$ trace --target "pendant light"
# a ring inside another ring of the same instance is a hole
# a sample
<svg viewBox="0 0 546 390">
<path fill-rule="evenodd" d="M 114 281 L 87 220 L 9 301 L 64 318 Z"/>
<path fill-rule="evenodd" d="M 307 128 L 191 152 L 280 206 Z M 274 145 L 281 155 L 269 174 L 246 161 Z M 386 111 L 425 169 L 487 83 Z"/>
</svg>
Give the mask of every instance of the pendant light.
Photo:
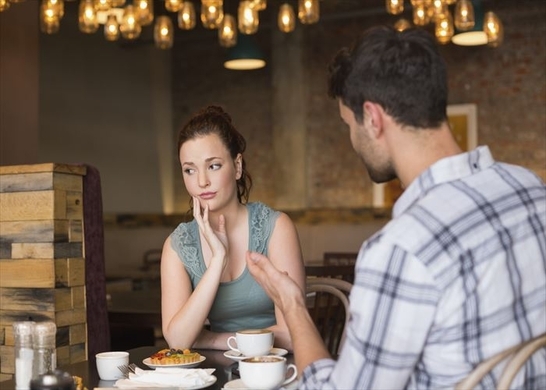
<svg viewBox="0 0 546 390">
<path fill-rule="evenodd" d="M 219 42 L 220 46 L 229 48 L 235 46 L 237 41 L 237 25 L 234 16 L 229 14 L 225 14 L 222 22 L 218 30 Z"/>
<path fill-rule="evenodd" d="M 468 14 L 473 13 L 474 18 L 474 22 L 473 26 L 464 30 L 457 28 L 452 40 L 454 44 L 465 46 L 475 46 L 488 44 L 487 36 L 483 29 L 483 20 L 484 16 L 481 4 L 481 0 L 465 0 L 462 2 L 459 0 L 456 5 L 456 11 L 460 9 L 460 14 L 454 17 L 460 21 L 458 23 L 463 27 L 471 24 L 471 20 L 464 24 L 463 12 L 467 12 Z M 467 3 L 471 5 L 467 9 Z M 459 5 L 464 3 L 465 7 Z"/>
<path fill-rule="evenodd" d="M 10 1 L 8 0 L 0 0 L 0 12 L 7 10 L 10 6 Z"/>
<path fill-rule="evenodd" d="M 402 0 L 386 0 L 386 9 L 388 13 L 393 15 L 397 15 L 403 12 L 404 8 L 404 1 Z"/>
<path fill-rule="evenodd" d="M 134 0 L 134 7 L 138 21 L 141 26 L 146 26 L 152 23 L 154 19 L 153 0 Z"/>
<path fill-rule="evenodd" d="M 178 13 L 178 27 L 183 30 L 189 30 L 193 29 L 196 25 L 196 15 L 194 6 L 191 1 L 184 1 L 182 7 Z"/>
<path fill-rule="evenodd" d="M 162 49 L 169 49 L 173 46 L 174 38 L 173 24 L 171 18 L 168 16 L 163 15 L 159 16 L 155 19 L 154 30 L 154 43 L 157 48 Z"/>
<path fill-rule="evenodd" d="M 485 13 L 483 25 L 484 31 L 487 37 L 488 45 L 492 47 L 498 47 L 503 42 L 504 34 L 503 26 L 500 20 L 494 12 L 490 11 Z"/>
<path fill-rule="evenodd" d="M 141 33 L 141 28 L 142 28 L 137 19 L 136 11 L 132 5 L 125 6 L 124 12 L 120 26 L 120 30 L 122 37 L 126 39 L 131 40 L 135 39 L 139 37 Z"/>
<path fill-rule="evenodd" d="M 417 26 L 423 26 L 427 25 L 430 21 L 430 18 L 426 10 L 426 8 L 424 2 L 420 2 L 413 6 L 413 23 Z"/>
<path fill-rule="evenodd" d="M 263 54 L 250 35 L 239 34 L 237 40 L 237 44 L 228 50 L 227 59 L 224 63 L 224 67 L 231 70 L 250 70 L 263 68 L 266 64 Z"/>
<path fill-rule="evenodd" d="M 165 9 L 170 12 L 177 12 L 181 10 L 184 2 L 184 0 L 165 0 Z"/>
<path fill-rule="evenodd" d="M 319 0 L 298 0 L 298 18 L 302 24 L 310 24 L 317 23 L 319 20 L 320 11 L 319 10 Z"/>
<path fill-rule="evenodd" d="M 446 44 L 450 42 L 453 36 L 454 32 L 453 20 L 451 15 L 449 12 L 437 18 L 435 22 L 435 35 L 438 42 L 442 44 Z"/>
<path fill-rule="evenodd" d="M 201 21 L 204 27 L 208 29 L 217 29 L 222 21 L 223 17 L 223 0 L 202 0 L 201 9 Z"/>
<path fill-rule="evenodd" d="M 238 12 L 238 27 L 239 31 L 243 34 L 253 34 L 257 32 L 259 23 L 258 15 L 258 11 L 252 5 L 252 1 L 244 0 L 239 3 Z"/>
<path fill-rule="evenodd" d="M 88 33 L 93 33 L 97 31 L 99 25 L 95 8 L 93 0 L 81 0 L 79 7 L 79 28 L 81 32 Z"/>
<path fill-rule="evenodd" d="M 120 34 L 119 27 L 119 23 L 114 13 L 110 13 L 107 17 L 106 21 L 104 24 L 104 35 L 106 40 L 111 41 L 115 41 L 119 39 Z"/>
<path fill-rule="evenodd" d="M 291 4 L 285 3 L 280 6 L 278 16 L 278 26 L 279 30 L 285 33 L 292 32 L 295 28 L 296 23 L 295 20 L 295 13 Z"/>
<path fill-rule="evenodd" d="M 59 11 L 58 4 L 52 3 L 48 0 L 42 0 L 40 7 L 40 30 L 44 33 L 49 34 L 53 34 L 59 31 L 60 27 L 60 15 Z"/>
</svg>

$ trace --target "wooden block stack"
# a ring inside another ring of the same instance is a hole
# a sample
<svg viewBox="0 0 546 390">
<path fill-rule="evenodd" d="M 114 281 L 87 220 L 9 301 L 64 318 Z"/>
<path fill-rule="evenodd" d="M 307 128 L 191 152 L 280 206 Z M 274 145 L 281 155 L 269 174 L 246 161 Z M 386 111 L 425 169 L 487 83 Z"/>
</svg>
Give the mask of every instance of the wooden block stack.
<svg viewBox="0 0 546 390">
<path fill-rule="evenodd" d="M 13 322 L 30 319 L 36 321 L 53 320 L 57 327 L 56 347 L 58 366 L 87 360 L 87 341 L 85 283 L 85 266 L 83 234 L 83 177 L 86 173 L 85 167 L 73 165 L 52 164 L 0 166 L 0 381 L 13 378 L 14 370 L 14 353 Z"/>
</svg>

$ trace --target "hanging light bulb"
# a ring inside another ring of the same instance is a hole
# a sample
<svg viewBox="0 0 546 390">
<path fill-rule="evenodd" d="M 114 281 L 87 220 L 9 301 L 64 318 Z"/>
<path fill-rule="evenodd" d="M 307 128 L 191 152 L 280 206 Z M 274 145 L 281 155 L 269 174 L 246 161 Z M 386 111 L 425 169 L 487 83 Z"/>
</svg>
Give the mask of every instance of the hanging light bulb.
<svg viewBox="0 0 546 390">
<path fill-rule="evenodd" d="M 438 18 L 435 22 L 435 35 L 439 43 L 444 44 L 449 43 L 454 33 L 453 19 L 449 12 L 443 16 Z"/>
<path fill-rule="evenodd" d="M 202 0 L 201 13 L 201 21 L 204 27 L 210 29 L 214 29 L 218 28 L 223 18 L 223 0 Z"/>
<path fill-rule="evenodd" d="M 238 28 L 240 32 L 247 35 L 256 33 L 258 29 L 259 22 L 258 15 L 258 11 L 252 7 L 252 2 L 245 0 L 239 3 L 238 12 Z"/>
<path fill-rule="evenodd" d="M 280 6 L 278 16 L 278 27 L 280 31 L 287 33 L 292 32 L 295 28 L 295 13 L 293 8 L 290 4 L 286 3 Z"/>
<path fill-rule="evenodd" d="M 183 0 L 165 0 L 165 9 L 168 11 L 173 12 L 177 12 L 181 10 L 182 8 Z"/>
<path fill-rule="evenodd" d="M 412 27 L 410 22 L 406 19 L 404 18 L 400 18 L 394 25 L 394 27 L 396 30 L 401 32 L 407 29 Z"/>
<path fill-rule="evenodd" d="M 317 23 L 319 19 L 319 0 L 298 0 L 298 17 L 301 23 L 306 24 L 310 24 Z"/>
<path fill-rule="evenodd" d="M 185 30 L 189 30 L 194 28 L 196 24 L 196 17 L 195 10 L 194 6 L 192 2 L 186 0 L 183 2 L 182 7 L 178 14 L 178 24 L 179 28 Z"/>
<path fill-rule="evenodd" d="M 95 0 L 95 9 L 98 11 L 108 11 L 112 6 L 112 0 Z"/>
<path fill-rule="evenodd" d="M 488 45 L 492 47 L 497 47 L 502 44 L 504 36 L 503 26 L 501 21 L 494 12 L 490 11 L 485 13 L 484 20 L 484 32 L 486 33 Z"/>
<path fill-rule="evenodd" d="M 173 45 L 174 40 L 173 27 L 172 21 L 170 17 L 163 15 L 156 18 L 154 29 L 154 42 L 156 47 L 160 49 L 170 49 Z"/>
<path fill-rule="evenodd" d="M 429 16 L 426 10 L 424 2 L 419 3 L 421 4 L 414 5 L 413 10 L 413 23 L 417 26 L 424 26 L 428 24 L 430 20 Z"/>
<path fill-rule="evenodd" d="M 398 14 L 402 13 L 404 9 L 404 1 L 402 0 L 386 0 L 386 9 L 389 14 L 397 15 Z"/>
<path fill-rule="evenodd" d="M 220 46 L 228 48 L 234 46 L 237 42 L 237 25 L 234 16 L 229 14 L 225 14 L 223 20 L 218 29 L 219 41 Z"/>
<path fill-rule="evenodd" d="M 104 35 L 106 40 L 111 41 L 115 41 L 119 39 L 120 32 L 119 31 L 119 24 L 117 20 L 116 15 L 112 13 L 107 16 L 107 19 L 104 25 Z"/>
<path fill-rule="evenodd" d="M 93 0 L 81 0 L 79 7 L 79 18 L 78 16 L 79 24 L 79 28 L 81 32 L 88 33 L 93 33 L 97 31 L 99 25 L 95 8 Z"/>
<path fill-rule="evenodd" d="M 151 24 L 154 18 L 153 4 L 153 0 L 134 0 L 134 5 L 137 18 L 138 21 L 141 26 L 146 26 Z"/>
<path fill-rule="evenodd" d="M 44 33 L 49 34 L 53 34 L 59 31 L 60 25 L 60 19 L 58 15 L 59 10 L 48 0 L 42 0 L 40 7 L 40 30 Z"/>
<path fill-rule="evenodd" d="M 57 17 L 59 20 L 63 18 L 64 14 L 64 0 L 48 0 L 48 6 Z"/>
<path fill-rule="evenodd" d="M 123 38 L 131 40 L 139 37 L 141 32 L 141 26 L 138 21 L 135 9 L 132 5 L 127 5 L 125 9 L 120 26 L 120 31 Z"/>
<path fill-rule="evenodd" d="M 252 0 L 251 3 L 252 3 L 252 7 L 254 8 L 258 11 L 262 11 L 266 9 L 267 7 L 267 0 Z"/>
<path fill-rule="evenodd" d="M 8 0 L 0 0 L 0 12 L 2 12 L 8 9 L 9 9 L 10 5 L 10 1 Z"/>
<path fill-rule="evenodd" d="M 431 2 L 428 6 L 430 10 L 429 14 L 433 20 L 442 19 L 444 19 L 445 15 L 449 12 L 448 9 L 447 5 L 444 0 L 427 0 Z"/>
<path fill-rule="evenodd" d="M 455 6 L 454 17 L 454 22 L 457 29 L 461 31 L 465 31 L 473 28 L 475 24 L 474 8 L 470 0 L 459 0 Z"/>
</svg>

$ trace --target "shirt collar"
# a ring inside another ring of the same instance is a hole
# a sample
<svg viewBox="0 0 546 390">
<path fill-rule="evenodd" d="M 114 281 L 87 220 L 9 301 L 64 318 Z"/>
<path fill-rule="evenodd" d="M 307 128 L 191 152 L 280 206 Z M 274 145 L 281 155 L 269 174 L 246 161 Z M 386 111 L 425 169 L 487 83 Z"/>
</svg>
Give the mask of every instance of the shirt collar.
<svg viewBox="0 0 546 390">
<path fill-rule="evenodd" d="M 491 166 L 495 162 L 488 147 L 486 146 L 481 146 L 471 151 L 440 159 L 419 175 L 407 188 L 393 206 L 393 218 L 395 218 L 403 213 L 413 204 L 427 194 L 430 189 L 441 183 L 457 180 L 476 173 Z"/>
</svg>

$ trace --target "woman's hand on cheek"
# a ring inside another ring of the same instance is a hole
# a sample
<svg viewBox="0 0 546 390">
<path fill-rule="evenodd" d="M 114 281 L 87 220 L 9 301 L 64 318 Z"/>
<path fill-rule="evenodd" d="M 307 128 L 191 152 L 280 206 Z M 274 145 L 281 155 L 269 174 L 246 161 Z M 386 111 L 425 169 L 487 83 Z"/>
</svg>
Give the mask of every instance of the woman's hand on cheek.
<svg viewBox="0 0 546 390">
<path fill-rule="evenodd" d="M 203 210 L 201 210 L 199 199 L 193 196 L 193 214 L 199 227 L 200 231 L 210 248 L 212 253 L 211 263 L 217 261 L 222 261 L 222 268 L 224 268 L 227 262 L 227 254 L 229 250 L 229 245 L 225 225 L 225 219 L 223 215 L 218 216 L 217 230 L 215 231 L 212 227 L 209 220 L 209 209 L 207 204 Z"/>
</svg>

